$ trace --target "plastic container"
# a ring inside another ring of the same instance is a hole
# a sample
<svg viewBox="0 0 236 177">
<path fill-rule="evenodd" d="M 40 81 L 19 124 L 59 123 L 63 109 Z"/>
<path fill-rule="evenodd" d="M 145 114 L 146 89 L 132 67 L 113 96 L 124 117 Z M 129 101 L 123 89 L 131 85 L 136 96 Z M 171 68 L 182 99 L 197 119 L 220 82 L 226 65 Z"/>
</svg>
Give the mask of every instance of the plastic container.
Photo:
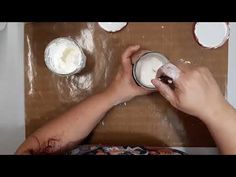
<svg viewBox="0 0 236 177">
<path fill-rule="evenodd" d="M 54 73 L 61 76 L 70 76 L 80 72 L 85 66 L 86 64 L 86 57 L 83 52 L 81 48 L 72 38 L 68 37 L 60 37 L 62 38 L 57 38 L 50 42 L 46 47 L 44 55 L 45 63 L 48 69 Z M 64 64 L 67 64 L 67 66 L 69 61 L 70 66 L 73 70 L 68 69 L 63 71 L 63 69 L 58 69 L 59 66 L 58 61 L 60 60 L 64 60 L 59 62 L 62 66 L 63 62 L 68 62 Z M 78 55 L 78 57 L 73 58 L 73 62 L 70 56 L 72 56 L 68 54 L 71 51 Z M 60 45 L 65 44 L 70 47 L 61 47 L 60 49 Z M 62 52 L 63 56 L 62 57 L 58 54 Z M 67 51 L 67 55 L 63 54 L 66 53 Z M 77 62 L 76 63 L 76 64 L 73 63 Z"/>
</svg>

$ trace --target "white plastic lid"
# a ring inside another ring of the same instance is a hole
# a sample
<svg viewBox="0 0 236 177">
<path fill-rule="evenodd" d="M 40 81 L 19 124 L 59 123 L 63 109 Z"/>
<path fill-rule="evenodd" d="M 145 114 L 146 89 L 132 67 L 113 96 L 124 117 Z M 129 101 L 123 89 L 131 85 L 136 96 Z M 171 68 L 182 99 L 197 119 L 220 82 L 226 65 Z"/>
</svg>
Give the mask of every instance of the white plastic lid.
<svg viewBox="0 0 236 177">
<path fill-rule="evenodd" d="M 208 48 L 217 48 L 223 45 L 227 40 L 229 36 L 229 27 L 227 23 L 223 22 L 199 22 L 195 24 L 194 32 L 197 42 L 202 46 Z"/>
<path fill-rule="evenodd" d="M 98 22 L 99 26 L 103 29 L 108 32 L 115 32 L 119 31 L 127 25 L 127 22 Z"/>
</svg>

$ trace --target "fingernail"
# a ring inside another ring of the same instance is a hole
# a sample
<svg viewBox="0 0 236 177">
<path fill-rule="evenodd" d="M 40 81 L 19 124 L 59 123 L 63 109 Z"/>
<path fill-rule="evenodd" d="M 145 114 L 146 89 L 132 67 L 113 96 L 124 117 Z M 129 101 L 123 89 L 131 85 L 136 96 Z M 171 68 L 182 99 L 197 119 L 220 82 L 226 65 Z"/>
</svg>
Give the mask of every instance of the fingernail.
<svg viewBox="0 0 236 177">
<path fill-rule="evenodd" d="M 160 85 L 157 79 L 153 79 L 151 80 L 152 84 L 156 85 Z"/>
</svg>

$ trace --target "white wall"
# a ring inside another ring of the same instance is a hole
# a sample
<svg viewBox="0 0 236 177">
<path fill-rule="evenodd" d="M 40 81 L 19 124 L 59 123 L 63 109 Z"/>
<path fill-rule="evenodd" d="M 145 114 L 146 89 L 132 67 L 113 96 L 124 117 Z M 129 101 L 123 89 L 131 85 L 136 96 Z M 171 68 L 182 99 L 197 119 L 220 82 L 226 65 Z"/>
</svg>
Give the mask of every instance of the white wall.
<svg viewBox="0 0 236 177">
<path fill-rule="evenodd" d="M 0 31 L 0 154 L 13 154 L 18 146 L 23 142 L 25 134 L 24 117 L 24 85 L 23 78 L 24 78 L 23 69 L 23 23 L 8 23 L 4 31 Z"/>
<path fill-rule="evenodd" d="M 229 102 L 236 108 L 236 23 L 234 22 L 235 23 L 230 23 L 230 35 L 229 44 L 228 61 L 228 84 L 227 97 Z"/>
</svg>

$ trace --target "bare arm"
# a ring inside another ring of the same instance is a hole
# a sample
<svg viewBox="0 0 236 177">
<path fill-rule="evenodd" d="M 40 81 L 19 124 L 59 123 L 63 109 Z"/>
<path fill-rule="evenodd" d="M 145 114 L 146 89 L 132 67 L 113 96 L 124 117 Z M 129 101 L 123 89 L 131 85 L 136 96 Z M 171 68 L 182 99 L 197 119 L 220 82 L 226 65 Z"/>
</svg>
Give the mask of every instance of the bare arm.
<svg viewBox="0 0 236 177">
<path fill-rule="evenodd" d="M 136 85 L 132 77 L 131 55 L 139 49 L 139 46 L 130 46 L 124 53 L 121 60 L 122 64 L 116 76 L 110 86 L 106 90 L 91 97 L 83 101 L 73 108 L 64 114 L 39 129 L 26 139 L 26 141 L 20 146 L 16 152 L 16 154 L 44 154 L 63 153 L 73 148 L 89 135 L 89 134 L 104 116 L 106 112 L 110 109 L 115 105 L 120 103 L 131 99 L 136 96 L 141 95 L 149 93 Z"/>
<path fill-rule="evenodd" d="M 160 80 L 156 79 L 152 81 L 153 83 L 160 92 L 173 106 L 182 111 L 186 113 L 197 117 L 205 123 L 214 139 L 222 154 L 236 154 L 236 111 L 224 98 L 215 80 L 210 72 L 207 68 L 203 67 L 199 67 L 197 68 L 190 65 L 179 62 L 176 65 L 178 69 L 176 70 L 175 66 L 171 64 L 164 66 L 159 70 L 157 76 L 166 75 L 174 79 L 175 90 L 174 90 L 162 82 Z M 170 72 L 170 70 L 175 71 L 179 72 Z"/>
<path fill-rule="evenodd" d="M 225 103 L 220 109 L 215 111 L 215 113 L 211 115 L 203 116 L 202 119 L 207 126 L 212 135 L 222 154 L 236 154 L 236 137 L 235 139 L 236 131 L 236 110 L 230 105 L 226 102 Z"/>
<path fill-rule="evenodd" d="M 82 102 L 64 114 L 52 121 L 47 124 L 32 134 L 19 148 L 16 153 L 19 154 L 24 153 L 29 154 L 31 153 L 36 154 L 40 154 L 61 153 L 68 149 L 73 148 L 77 144 L 81 142 L 92 130 L 102 118 L 107 111 L 114 105 L 112 97 L 107 92 L 102 92 L 91 97 Z"/>
</svg>

